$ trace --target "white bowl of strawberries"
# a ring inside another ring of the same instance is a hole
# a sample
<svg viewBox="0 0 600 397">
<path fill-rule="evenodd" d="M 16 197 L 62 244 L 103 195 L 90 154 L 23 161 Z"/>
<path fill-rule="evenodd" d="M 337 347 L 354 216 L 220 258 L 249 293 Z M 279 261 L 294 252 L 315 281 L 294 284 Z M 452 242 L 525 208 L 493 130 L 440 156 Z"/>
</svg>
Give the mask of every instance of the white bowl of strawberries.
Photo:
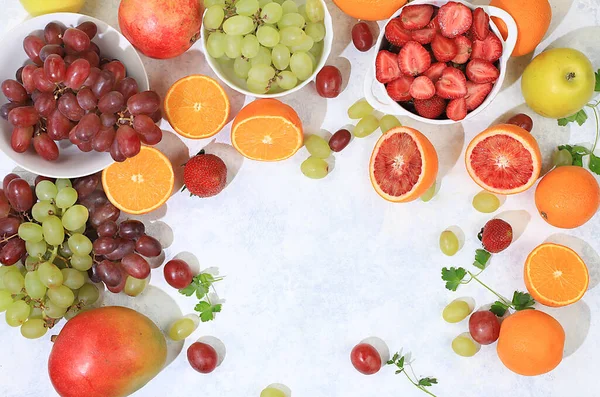
<svg viewBox="0 0 600 397">
<path fill-rule="evenodd" d="M 506 73 L 506 65 L 514 49 L 517 37 L 517 27 L 512 17 L 506 12 L 496 7 L 484 6 L 479 7 L 462 0 L 417 0 L 401 8 L 388 20 L 377 41 L 378 52 L 373 63 L 374 67 L 366 77 L 364 88 L 367 101 L 376 109 L 386 114 L 405 115 L 423 122 L 440 125 L 457 123 L 472 118 L 491 103 L 500 90 Z M 506 24 L 508 34 L 505 42 L 490 16 L 499 18 Z"/>
</svg>

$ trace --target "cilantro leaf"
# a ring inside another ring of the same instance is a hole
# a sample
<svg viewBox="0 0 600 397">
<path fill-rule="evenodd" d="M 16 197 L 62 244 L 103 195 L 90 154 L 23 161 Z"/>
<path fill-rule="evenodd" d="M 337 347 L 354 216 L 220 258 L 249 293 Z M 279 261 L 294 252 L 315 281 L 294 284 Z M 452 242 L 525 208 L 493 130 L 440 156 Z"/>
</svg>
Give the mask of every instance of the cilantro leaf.
<svg viewBox="0 0 600 397">
<path fill-rule="evenodd" d="M 449 290 L 456 291 L 462 280 L 463 280 L 467 273 L 465 269 L 461 267 L 457 268 L 453 267 L 449 268 L 444 267 L 442 270 L 442 280 L 446 281 L 445 287 Z"/>
<path fill-rule="evenodd" d="M 476 250 L 475 259 L 473 265 L 478 268 L 482 270 L 485 269 L 486 266 L 492 254 L 483 249 L 478 249 Z"/>
<path fill-rule="evenodd" d="M 519 311 L 520 310 L 533 309 L 533 305 L 535 304 L 535 300 L 532 298 L 530 294 L 522 292 L 515 291 L 512 299 L 512 304 L 515 310 Z"/>
<path fill-rule="evenodd" d="M 576 122 L 579 126 L 582 126 L 588 118 L 588 117 L 584 109 L 581 109 L 580 111 L 570 116 L 564 118 L 558 119 L 558 125 L 561 126 L 565 126 L 570 123 L 572 122 Z"/>
<path fill-rule="evenodd" d="M 569 145 L 562 145 L 558 147 L 558 150 L 565 150 L 565 149 L 569 151 L 571 155 L 573 160 L 571 165 L 579 166 L 583 166 L 583 156 L 587 155 L 592 153 L 586 147 L 577 145 L 573 146 Z"/>
<path fill-rule="evenodd" d="M 502 302 L 501 301 L 497 301 L 492 304 L 490 311 L 493 313 L 498 317 L 503 317 L 506 312 L 508 308 L 508 306 Z"/>
<path fill-rule="evenodd" d="M 195 306 L 194 310 L 199 312 L 203 312 L 209 310 L 210 310 L 211 306 L 210 303 L 209 303 L 205 301 L 201 301 Z"/>
<path fill-rule="evenodd" d="M 427 387 L 428 386 L 432 386 L 433 384 L 437 384 L 437 380 L 436 378 L 426 377 L 424 378 L 423 378 L 418 381 L 418 385 L 421 386 Z"/>
<path fill-rule="evenodd" d="M 596 92 L 600 92 L 600 69 L 596 72 L 595 73 L 595 90 Z"/>
<path fill-rule="evenodd" d="M 593 154 L 590 155 L 589 167 L 590 171 L 594 172 L 595 174 L 600 175 L 600 157 L 597 156 Z"/>
<path fill-rule="evenodd" d="M 212 305 L 207 302 L 201 301 L 195 308 L 196 311 L 200 312 L 200 318 L 202 322 L 206 322 L 214 320 L 215 317 L 214 314 L 220 312 L 222 304 Z"/>
<path fill-rule="evenodd" d="M 190 296 L 192 296 L 196 291 L 196 286 L 191 283 L 191 284 L 184 288 L 179 290 L 179 293 L 189 297 Z"/>
<path fill-rule="evenodd" d="M 405 356 L 402 356 L 399 360 L 397 364 L 399 367 L 403 367 L 404 365 L 405 360 Z"/>
</svg>

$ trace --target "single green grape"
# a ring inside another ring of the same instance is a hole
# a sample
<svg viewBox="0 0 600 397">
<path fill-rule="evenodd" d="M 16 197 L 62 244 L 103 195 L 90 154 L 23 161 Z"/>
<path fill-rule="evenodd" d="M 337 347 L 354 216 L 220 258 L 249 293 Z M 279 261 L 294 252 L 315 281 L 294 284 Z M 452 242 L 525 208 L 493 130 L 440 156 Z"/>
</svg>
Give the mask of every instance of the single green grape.
<svg viewBox="0 0 600 397">
<path fill-rule="evenodd" d="M 387 132 L 391 129 L 395 127 L 398 127 L 402 125 L 398 119 L 394 116 L 390 115 L 384 115 L 380 120 L 380 128 L 383 134 Z"/>
<path fill-rule="evenodd" d="M 449 256 L 453 256 L 458 252 L 459 248 L 459 241 L 457 236 L 450 230 L 446 230 L 441 233 L 439 240 L 440 249 L 445 255 Z"/>
<path fill-rule="evenodd" d="M 204 16 L 203 24 L 206 29 L 215 30 L 219 28 L 223 22 L 225 13 L 223 6 L 219 5 L 214 5 L 206 9 Z"/>
<path fill-rule="evenodd" d="M 4 287 L 3 278 L 6 273 L 14 271 L 19 271 L 18 267 L 13 265 L 14 266 L 0 266 L 0 289 L 4 289 Z"/>
<path fill-rule="evenodd" d="M 45 335 L 48 329 L 45 325 L 44 319 L 29 319 L 21 326 L 20 330 L 22 335 L 23 336 L 28 339 L 36 339 L 41 337 Z"/>
<path fill-rule="evenodd" d="M 58 306 L 67 308 L 73 304 L 75 297 L 73 291 L 65 285 L 62 285 L 57 287 L 48 289 L 47 291 L 47 295 L 51 302 L 52 302 Z"/>
<path fill-rule="evenodd" d="M 67 307 L 63 307 L 56 304 L 49 299 L 48 298 L 45 302 L 44 307 L 44 314 L 49 317 L 51 318 L 58 319 L 62 318 L 65 314 L 67 310 Z"/>
<path fill-rule="evenodd" d="M 63 281 L 63 276 L 59 268 L 55 265 L 49 262 L 44 262 L 39 265 L 37 272 L 39 279 L 43 285 L 49 288 L 54 288 L 62 285 Z"/>
<path fill-rule="evenodd" d="M 44 262 L 44 259 L 40 257 L 36 257 L 30 256 L 28 255 L 25 260 L 25 269 L 29 272 L 34 270 L 38 268 L 36 267 L 42 262 Z"/>
<path fill-rule="evenodd" d="M 64 243 L 59 247 L 58 254 L 66 258 L 70 258 L 73 254 L 69 247 L 68 248 L 68 243 Z"/>
<path fill-rule="evenodd" d="M 235 36 L 231 35 L 226 35 L 226 46 L 225 53 L 230 59 L 235 59 L 241 56 L 241 51 L 243 36 L 239 35 Z"/>
<path fill-rule="evenodd" d="M 47 288 L 41 281 L 38 274 L 37 270 L 31 271 L 27 273 L 25 277 L 24 282 L 25 289 L 28 295 L 33 299 L 42 299 L 46 294 Z"/>
<path fill-rule="evenodd" d="M 50 181 L 44 180 L 38 183 L 35 188 L 36 197 L 41 201 L 46 201 L 53 200 L 57 197 L 58 189 L 56 185 Z"/>
<path fill-rule="evenodd" d="M 372 114 L 374 109 L 365 99 L 361 99 L 353 104 L 348 110 L 348 115 L 350 119 L 361 119 L 367 116 Z"/>
<path fill-rule="evenodd" d="M 296 26 L 291 26 L 287 27 L 280 28 L 280 42 L 284 45 L 290 47 L 301 44 L 304 37 L 306 35 L 302 29 Z"/>
<path fill-rule="evenodd" d="M 472 203 L 473 207 L 478 211 L 484 213 L 492 213 L 496 211 L 500 206 L 500 199 L 495 195 L 486 191 L 482 191 L 474 196 Z"/>
<path fill-rule="evenodd" d="M 573 164 L 573 158 L 569 150 L 565 149 L 560 149 L 562 150 L 558 150 L 553 153 L 553 162 L 556 167 L 564 166 Z"/>
<path fill-rule="evenodd" d="M 89 305 L 93 304 L 98 300 L 99 296 L 99 292 L 98 288 L 94 285 L 89 283 L 85 283 L 78 291 L 77 300 L 85 305 Z"/>
<path fill-rule="evenodd" d="M 434 182 L 430 188 L 421 196 L 421 200 L 424 202 L 428 202 L 435 196 L 436 192 L 436 182 Z"/>
<path fill-rule="evenodd" d="M 14 294 L 20 294 L 24 286 L 24 277 L 19 271 L 8 272 L 8 273 L 4 274 L 3 278 L 3 282 L 4 288 Z"/>
<path fill-rule="evenodd" d="M 307 149 L 312 156 L 319 158 L 324 159 L 328 158 L 331 154 L 331 150 L 327 141 L 321 137 L 317 135 L 310 135 L 305 139 L 304 143 Z"/>
<path fill-rule="evenodd" d="M 463 320 L 472 312 L 471 308 L 468 303 L 462 300 L 456 300 L 451 302 L 445 307 L 443 311 L 442 316 L 445 321 L 449 323 L 457 323 Z"/>
<path fill-rule="evenodd" d="M 224 31 L 227 35 L 245 35 L 250 33 L 255 30 L 255 26 L 253 20 L 249 16 L 241 15 L 235 15 L 228 19 L 223 23 L 222 27 Z"/>
<path fill-rule="evenodd" d="M 284 90 L 288 90 L 293 88 L 296 87 L 298 81 L 296 76 L 290 71 L 283 71 L 279 73 L 277 82 L 278 82 L 279 87 L 280 87 Z"/>
<path fill-rule="evenodd" d="M 475 355 L 479 351 L 481 346 L 476 342 L 472 339 L 469 333 L 463 333 L 456 337 L 452 342 L 452 350 L 458 355 L 464 357 L 471 357 Z"/>
<path fill-rule="evenodd" d="M 284 14 L 297 13 L 298 9 L 298 6 L 294 0 L 285 0 L 282 4 L 281 6 Z"/>
<path fill-rule="evenodd" d="M 320 22 L 316 22 L 318 23 L 308 23 L 305 29 L 306 34 L 311 37 L 314 41 L 315 42 L 319 42 L 323 40 L 325 36 L 326 32 L 326 30 L 324 24 Z"/>
<path fill-rule="evenodd" d="M 82 272 L 75 269 L 70 268 L 60 269 L 63 276 L 63 285 L 71 289 L 72 290 L 76 290 L 80 288 L 84 285 L 85 281 L 85 277 Z"/>
<path fill-rule="evenodd" d="M 41 242 L 43 239 L 43 232 L 42 227 L 38 224 L 31 222 L 25 222 L 20 225 L 18 230 L 18 234 L 20 238 L 26 242 L 37 243 Z"/>
<path fill-rule="evenodd" d="M 22 325 L 26 321 L 29 316 L 31 309 L 27 303 L 22 300 L 19 300 L 14 302 L 7 308 L 5 316 L 5 320 L 8 325 L 12 327 L 17 327 Z"/>
<path fill-rule="evenodd" d="M 225 54 L 225 50 L 227 45 L 226 34 L 217 31 L 210 34 L 207 40 L 206 47 L 209 55 L 214 58 L 222 58 Z"/>
<path fill-rule="evenodd" d="M 306 52 L 296 52 L 291 56 L 290 61 L 290 69 L 299 80 L 306 80 L 312 75 L 314 68 L 313 62 Z"/>
<path fill-rule="evenodd" d="M 205 9 L 209 8 L 214 5 L 219 5 L 224 6 L 225 4 L 225 0 L 204 0 L 204 5 Z"/>
<path fill-rule="evenodd" d="M 258 0 L 240 0 L 235 3 L 236 7 L 236 11 L 238 15 L 251 16 L 255 14 L 259 9 L 260 5 Z"/>
<path fill-rule="evenodd" d="M 301 52 L 307 52 L 307 56 L 309 54 L 308 51 L 312 48 L 314 44 L 314 40 L 309 36 L 305 34 L 302 41 L 299 45 L 293 46 L 290 49 L 292 53 Z M 316 62 L 314 61 L 316 60 L 311 58 L 311 59 L 313 66 Z"/>
<path fill-rule="evenodd" d="M 93 264 L 93 260 L 91 256 L 89 255 L 79 255 L 73 254 L 70 259 L 71 266 L 75 269 L 81 271 L 85 271 L 89 270 L 92 266 Z"/>
<path fill-rule="evenodd" d="M 268 85 L 268 82 L 256 81 L 252 79 L 248 78 L 246 81 L 247 86 L 248 90 L 254 93 L 261 94 L 267 93 L 270 88 Z"/>
<path fill-rule="evenodd" d="M 320 0 L 307 0 L 305 5 L 306 7 L 306 12 L 308 19 L 312 22 L 318 22 L 323 21 L 325 16 L 325 12 L 324 7 Z"/>
<path fill-rule="evenodd" d="M 189 336 L 194 332 L 197 327 L 197 323 L 191 319 L 186 317 L 184 317 L 177 320 L 171 324 L 168 331 L 168 335 L 172 340 L 177 341 L 183 340 Z"/>
<path fill-rule="evenodd" d="M 270 24 L 274 24 L 278 22 L 281 18 L 283 14 L 283 10 L 282 5 L 278 4 L 274 2 L 270 2 L 262 7 L 261 13 L 261 17 L 265 23 Z"/>
<path fill-rule="evenodd" d="M 67 320 L 67 321 L 71 319 L 81 312 L 81 310 L 76 306 L 71 306 L 65 313 L 63 317 Z"/>
<path fill-rule="evenodd" d="M 286 28 L 293 27 L 297 28 L 301 30 L 303 29 L 306 23 L 304 17 L 297 13 L 292 13 L 288 14 L 284 14 L 281 18 L 277 24 L 277 27 L 281 30 Z"/>
<path fill-rule="evenodd" d="M 129 276 L 128 276 L 126 280 L 125 286 L 123 291 L 126 295 L 134 297 L 142 293 L 148 284 L 148 279 L 139 279 Z"/>
<path fill-rule="evenodd" d="M 2 312 L 6 311 L 9 306 L 13 303 L 13 300 L 11 292 L 5 289 L 0 289 L 0 312 Z"/>
<path fill-rule="evenodd" d="M 88 237 L 82 234 L 77 233 L 70 236 L 68 243 L 69 247 L 73 253 L 82 256 L 89 255 L 93 247 L 92 243 Z"/>
<path fill-rule="evenodd" d="M 38 257 L 42 256 L 46 253 L 47 249 L 47 245 L 45 241 L 41 241 L 34 243 L 30 242 L 26 242 L 26 250 L 29 256 L 34 257 Z"/>
<path fill-rule="evenodd" d="M 70 187 L 65 187 L 58 192 L 55 201 L 57 207 L 63 209 L 63 210 L 72 207 L 76 202 L 78 197 L 77 192 L 74 188 Z"/>
<path fill-rule="evenodd" d="M 282 391 L 278 389 L 270 387 L 267 387 L 261 392 L 260 397 L 286 397 L 285 393 Z"/>
<path fill-rule="evenodd" d="M 32 215 L 34 219 L 40 223 L 44 221 L 49 217 L 56 214 L 57 210 L 56 206 L 49 201 L 40 201 L 32 206 Z"/>
<path fill-rule="evenodd" d="M 271 54 L 273 66 L 279 70 L 285 70 L 289 65 L 291 55 L 288 47 L 282 44 L 278 44 L 273 47 Z"/>
<path fill-rule="evenodd" d="M 307 21 L 309 20 L 307 15 L 306 12 L 306 6 L 307 5 L 303 4 L 298 7 L 298 13 L 303 17 L 305 21 Z"/>
<path fill-rule="evenodd" d="M 71 182 L 69 179 L 57 179 L 55 182 L 55 184 L 58 190 L 59 191 L 66 187 L 72 187 L 72 183 Z"/>
<path fill-rule="evenodd" d="M 28 319 L 42 319 L 43 317 L 43 310 L 39 307 L 33 307 L 29 316 Z"/>
<path fill-rule="evenodd" d="M 373 133 L 379 126 L 379 122 L 374 115 L 367 115 L 358 122 L 353 131 L 353 134 L 355 137 L 362 138 L 366 137 Z"/>
<path fill-rule="evenodd" d="M 251 59 L 255 57 L 259 54 L 260 44 L 257 38 L 254 34 L 249 34 L 243 37 L 241 50 L 243 56 L 249 59 Z"/>
<path fill-rule="evenodd" d="M 329 167 L 327 162 L 323 159 L 311 156 L 307 159 L 301 164 L 301 172 L 306 176 L 312 179 L 321 179 L 327 176 Z"/>
<path fill-rule="evenodd" d="M 45 240 L 48 244 L 53 246 L 57 246 L 63 243 L 64 239 L 64 228 L 61 219 L 54 215 L 52 215 L 42 222 L 43 236 Z"/>
<path fill-rule="evenodd" d="M 308 54 L 311 55 L 314 61 L 314 65 L 315 64 L 319 63 L 316 61 L 321 58 L 323 47 L 323 41 L 319 41 L 314 43 L 312 48 L 308 51 Z"/>
<path fill-rule="evenodd" d="M 235 59 L 233 67 L 234 72 L 236 76 L 243 79 L 247 79 L 249 70 L 250 70 L 251 66 L 251 64 L 249 60 L 241 57 L 239 57 Z"/>
<path fill-rule="evenodd" d="M 259 65 L 252 66 L 248 74 L 248 78 L 258 82 L 264 83 L 266 85 L 275 75 L 275 70 L 270 66 L 262 64 L 257 64 Z"/>
<path fill-rule="evenodd" d="M 272 27 L 267 25 L 262 25 L 264 26 L 259 27 L 256 32 L 256 36 L 260 44 L 266 47 L 270 48 L 275 46 L 279 43 L 280 39 L 280 34 L 276 29 Z"/>
<path fill-rule="evenodd" d="M 256 66 L 257 65 L 263 65 L 270 66 L 271 64 L 271 51 L 267 48 L 263 46 L 260 46 L 257 55 L 252 58 L 251 58 L 250 62 L 252 67 Z"/>
<path fill-rule="evenodd" d="M 70 231 L 76 231 L 82 228 L 85 232 L 85 226 L 88 220 L 89 216 L 89 212 L 87 208 L 82 205 L 74 205 L 66 210 L 62 217 L 62 223 L 64 228 Z"/>
</svg>

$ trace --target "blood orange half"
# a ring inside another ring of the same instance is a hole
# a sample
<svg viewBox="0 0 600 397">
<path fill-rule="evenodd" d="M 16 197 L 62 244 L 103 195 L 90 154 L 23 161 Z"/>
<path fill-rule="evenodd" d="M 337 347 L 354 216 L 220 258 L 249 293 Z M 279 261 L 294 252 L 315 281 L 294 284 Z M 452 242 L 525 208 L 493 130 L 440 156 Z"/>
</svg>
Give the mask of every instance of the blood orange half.
<svg viewBox="0 0 600 397">
<path fill-rule="evenodd" d="M 431 143 L 421 132 L 409 127 L 397 127 L 390 130 L 379 139 L 373 151 L 370 162 L 370 174 L 371 182 L 378 194 L 388 201 L 397 202 L 408 202 L 417 199 L 433 185 L 437 176 L 438 168 L 438 158 L 435 149 Z"/>
<path fill-rule="evenodd" d="M 541 168 L 541 156 L 538 144 L 533 136 L 526 130 L 516 125 L 500 124 L 487 129 L 475 137 L 470 143 L 465 154 L 465 161 L 467 170 L 472 179 L 480 186 L 486 190 L 497 194 L 508 195 L 523 192 L 532 186 L 539 177 Z"/>
</svg>

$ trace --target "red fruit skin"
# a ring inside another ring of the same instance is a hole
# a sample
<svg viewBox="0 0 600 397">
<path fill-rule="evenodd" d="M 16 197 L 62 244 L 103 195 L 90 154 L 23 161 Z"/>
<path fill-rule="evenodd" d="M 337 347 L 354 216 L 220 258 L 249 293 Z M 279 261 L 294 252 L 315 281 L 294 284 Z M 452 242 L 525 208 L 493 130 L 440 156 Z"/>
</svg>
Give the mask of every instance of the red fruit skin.
<svg viewBox="0 0 600 397">
<path fill-rule="evenodd" d="M 376 78 L 379 82 L 384 83 L 388 83 L 402 76 L 402 73 L 398 61 L 398 55 L 386 50 L 380 50 L 376 57 L 376 62 L 375 66 Z"/>
<path fill-rule="evenodd" d="M 414 102 L 415 108 L 420 116 L 431 119 L 435 119 L 442 115 L 446 109 L 446 101 L 442 98 L 437 95 L 429 99 L 423 100 L 415 100 Z"/>
<path fill-rule="evenodd" d="M 190 159 L 185 165 L 184 172 L 184 184 L 191 194 L 202 198 L 214 196 L 221 192 L 226 187 L 227 172 L 227 168 L 224 162 L 218 156 L 211 154 L 200 154 Z"/>
<path fill-rule="evenodd" d="M 163 269 L 165 279 L 170 286 L 177 289 L 182 289 L 190 285 L 193 279 L 193 275 L 186 262 L 181 260 L 175 259 L 166 263 Z"/>
<path fill-rule="evenodd" d="M 435 57 L 438 62 L 446 62 L 450 61 L 456 57 L 458 53 L 459 49 L 455 40 L 454 39 L 450 39 L 438 34 L 434 38 L 431 44 L 431 47 Z"/>
<path fill-rule="evenodd" d="M 400 51 L 397 60 L 402 74 L 416 77 L 426 71 L 431 65 L 431 57 L 429 53 L 422 45 L 415 41 L 409 41 Z"/>
<path fill-rule="evenodd" d="M 503 49 L 502 42 L 493 32 L 489 32 L 485 40 L 474 40 L 472 48 L 471 59 L 481 59 L 486 60 L 492 63 L 496 62 L 502 55 Z"/>
<path fill-rule="evenodd" d="M 365 375 L 371 375 L 377 373 L 381 368 L 381 358 L 378 352 L 372 345 L 364 343 L 360 343 L 352 349 L 350 356 L 352 364 L 356 370 Z"/>
<path fill-rule="evenodd" d="M 399 18 L 396 18 L 389 21 L 385 28 L 385 36 L 388 41 L 395 46 L 400 47 L 404 46 L 407 42 L 411 40 L 411 33 L 403 27 Z"/>
<path fill-rule="evenodd" d="M 463 36 L 458 36 L 455 40 L 458 50 L 456 57 L 452 59 L 452 63 L 462 64 L 466 63 L 470 58 L 472 50 L 472 42 L 467 37 Z"/>
<path fill-rule="evenodd" d="M 446 64 L 441 62 L 438 62 L 433 64 L 422 74 L 427 77 L 435 84 L 441 77 L 443 73 L 443 72 L 447 66 Z"/>
<path fill-rule="evenodd" d="M 412 31 L 411 36 L 412 40 L 416 41 L 423 45 L 428 44 L 432 42 L 436 34 L 436 30 L 433 28 L 423 28 L 423 29 Z"/>
<path fill-rule="evenodd" d="M 466 117 L 467 113 L 467 109 L 466 100 L 463 98 L 457 98 L 459 99 L 454 99 L 449 102 L 446 111 L 447 117 L 455 121 L 461 121 Z"/>
<path fill-rule="evenodd" d="M 468 81 L 466 82 L 467 90 L 467 94 L 465 98 L 467 105 L 467 109 L 470 111 L 474 110 L 480 106 L 485 100 L 493 88 L 493 84 L 489 83 L 479 84 Z"/>
<path fill-rule="evenodd" d="M 466 74 L 469 79 L 470 80 L 476 83 L 492 83 L 496 81 L 499 77 L 500 73 L 498 69 L 491 63 L 487 61 L 480 59 L 474 59 L 467 64 L 466 70 Z"/>
<path fill-rule="evenodd" d="M 150 319 L 131 309 L 113 306 L 94 309 L 80 313 L 66 323 L 54 343 L 48 361 L 49 378 L 60 397 L 123 397 L 131 394 L 142 387 L 159 373 L 166 362 L 167 350 L 165 338 L 160 330 Z"/>
<path fill-rule="evenodd" d="M 188 362 L 197 372 L 205 374 L 211 373 L 216 369 L 218 361 L 218 356 L 214 348 L 207 344 L 199 342 L 195 342 L 188 348 L 187 353 Z"/>
<path fill-rule="evenodd" d="M 493 219 L 488 221 L 482 230 L 482 245 L 489 253 L 498 253 L 504 250 L 512 243 L 513 235 L 513 231 L 511 225 L 505 221 L 500 219 Z"/>
<path fill-rule="evenodd" d="M 471 27 L 473 18 L 471 10 L 463 4 L 451 1 L 441 7 L 440 7 L 437 18 L 439 22 L 441 31 L 443 35 L 449 38 L 454 38 L 467 32 Z"/>
<path fill-rule="evenodd" d="M 202 2 L 195 0 L 122 0 L 118 12 L 119 25 L 124 36 L 140 51 L 147 56 L 161 59 L 172 58 L 180 55 L 189 49 L 200 36 L 201 19 L 203 12 Z"/>
<path fill-rule="evenodd" d="M 446 99 L 455 99 L 464 97 L 468 92 L 466 85 L 466 79 L 463 73 L 458 69 L 451 67 L 447 67 L 443 72 L 441 78 L 437 81 L 436 86 L 437 95 Z"/>
<path fill-rule="evenodd" d="M 488 345 L 495 342 L 499 336 L 501 326 L 498 317 L 490 311 L 482 311 L 473 312 L 469 320 L 469 331 L 471 336 L 474 340 L 482 345 Z"/>
<path fill-rule="evenodd" d="M 400 102 L 404 101 L 408 101 L 412 99 L 410 92 L 410 88 L 414 80 L 414 78 L 410 76 L 401 76 L 401 77 L 387 84 L 386 89 L 389 96 L 394 100 Z"/>
<path fill-rule="evenodd" d="M 472 30 L 474 37 L 478 40 L 484 40 L 490 32 L 489 24 L 490 20 L 489 15 L 480 7 L 473 11 L 473 21 Z"/>
</svg>

